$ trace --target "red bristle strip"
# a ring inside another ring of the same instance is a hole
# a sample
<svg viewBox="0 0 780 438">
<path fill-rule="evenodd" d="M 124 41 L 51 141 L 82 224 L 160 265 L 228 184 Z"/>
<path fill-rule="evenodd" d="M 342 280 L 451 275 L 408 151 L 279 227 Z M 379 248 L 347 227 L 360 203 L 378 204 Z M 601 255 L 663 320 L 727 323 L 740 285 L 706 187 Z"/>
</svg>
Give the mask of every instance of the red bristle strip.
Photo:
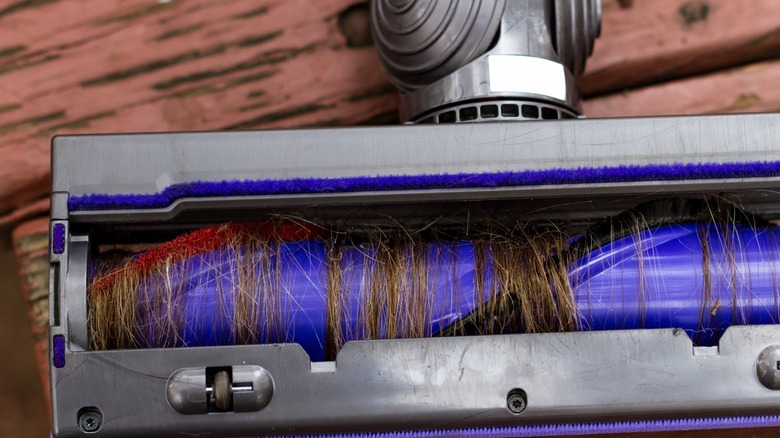
<svg viewBox="0 0 780 438">
<path fill-rule="evenodd" d="M 242 243 L 253 238 L 268 238 L 273 237 L 283 241 L 298 241 L 321 237 L 321 230 L 296 222 L 287 221 L 283 222 L 275 221 L 269 222 L 244 222 L 214 225 L 179 236 L 168 242 L 144 252 L 121 268 L 94 281 L 88 291 L 88 296 L 101 293 L 112 288 L 120 276 L 130 271 L 140 276 L 144 276 L 162 263 L 167 262 L 175 263 L 197 255 L 218 249 L 237 239 Z"/>
</svg>

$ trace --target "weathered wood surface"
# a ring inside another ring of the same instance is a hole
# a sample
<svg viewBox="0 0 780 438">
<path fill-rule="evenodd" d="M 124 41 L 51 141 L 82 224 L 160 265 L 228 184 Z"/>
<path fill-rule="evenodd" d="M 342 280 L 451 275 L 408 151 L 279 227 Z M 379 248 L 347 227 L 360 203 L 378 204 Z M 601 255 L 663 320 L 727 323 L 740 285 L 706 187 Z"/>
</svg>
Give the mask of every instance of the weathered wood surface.
<svg viewBox="0 0 780 438">
<path fill-rule="evenodd" d="M 751 112 L 775 112 L 780 110 L 780 72 L 780 61 L 775 60 L 757 63 L 746 66 L 647 87 L 624 93 L 618 93 L 589 100 L 584 103 L 584 111 L 591 117 L 609 117 L 619 112 L 626 116 L 639 116 L 684 114 Z"/>
<path fill-rule="evenodd" d="M 44 215 L 48 207 L 49 137 L 62 133 L 243 129 L 313 125 L 342 125 L 393 122 L 397 98 L 379 68 L 373 48 L 366 44 L 365 10 L 359 0 L 232 0 L 228 2 L 200 0 L 91 0 L 0 0 L 0 228 L 16 225 L 13 236 L 36 338 L 43 379 L 47 378 L 48 277 L 46 251 L 48 236 L 46 219 L 28 219 Z M 594 117 L 748 111 L 780 109 L 780 93 L 775 86 L 780 78 L 780 61 L 771 61 L 780 51 L 780 2 L 769 0 L 605 0 L 602 35 L 581 84 L 585 97 L 585 113 Z M 700 436 L 776 436 L 777 432 L 767 429 L 734 432 L 704 433 Z M 636 435 L 644 437 L 688 437 L 693 433 Z"/>
<path fill-rule="evenodd" d="M 35 356 L 32 349 L 34 336 L 30 329 L 32 321 L 28 317 L 28 308 L 20 293 L 21 282 L 18 274 L 18 263 L 4 238 L 0 243 L 0 349 L 3 353 L 0 363 L 0 438 L 39 438 L 48 437 L 48 406 L 44 402 L 45 393 L 38 376 Z"/>
<path fill-rule="evenodd" d="M 341 14 L 356 2 L 352 0 L 290 0 L 172 1 L 128 0 L 75 1 L 29 0 L 0 3 L 0 153 L 0 212 L 25 205 L 48 191 L 49 137 L 58 133 L 239 129 L 287 126 L 353 124 L 382 120 L 395 111 L 396 94 L 389 88 L 371 47 L 350 47 L 343 26 L 358 27 L 356 44 L 360 45 L 359 30 L 366 25 L 360 16 L 346 23 L 340 23 Z"/>
<path fill-rule="evenodd" d="M 580 83 L 581 91 L 587 96 L 598 95 L 676 79 L 780 56 L 780 2 L 769 0 L 742 0 L 738 1 L 696 0 L 604 0 L 603 5 L 602 36 L 596 43 L 594 55 L 588 62 L 587 74 Z"/>
<path fill-rule="evenodd" d="M 48 246 L 48 218 L 42 217 L 24 223 L 16 228 L 13 235 L 15 252 L 20 269 L 20 278 L 23 292 L 32 328 L 35 355 L 39 365 L 38 369 L 44 388 L 48 389 L 48 327 L 49 323 L 48 290 L 49 279 Z M 49 393 L 45 391 L 47 406 Z"/>
</svg>

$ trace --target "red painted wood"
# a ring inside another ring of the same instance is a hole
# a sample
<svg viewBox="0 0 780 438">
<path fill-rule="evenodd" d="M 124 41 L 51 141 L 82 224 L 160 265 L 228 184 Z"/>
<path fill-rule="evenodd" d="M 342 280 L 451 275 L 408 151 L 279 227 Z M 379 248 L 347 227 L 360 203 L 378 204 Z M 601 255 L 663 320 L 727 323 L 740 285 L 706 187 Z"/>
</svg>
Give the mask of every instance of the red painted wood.
<svg viewBox="0 0 780 438">
<path fill-rule="evenodd" d="M 769 0 L 603 0 L 602 36 L 596 43 L 593 57 L 589 60 L 585 77 L 579 82 L 584 95 L 600 95 L 668 81 L 780 56 L 780 2 Z"/>
<path fill-rule="evenodd" d="M 625 116 L 638 116 L 715 113 L 752 112 L 775 112 L 780 110 L 780 88 L 776 86 L 780 81 L 780 61 L 768 61 L 744 67 L 647 87 L 630 92 L 614 94 L 584 102 L 584 111 L 590 117 L 611 117 L 617 114 Z"/>
<path fill-rule="evenodd" d="M 157 1 L 131 1 L 103 0 L 54 2 L 4 15 L 0 4 L 0 53 L 11 53 L 0 58 L 0 164 L 0 212 L 21 206 L 46 193 L 48 184 L 49 138 L 55 134 L 82 132 L 120 132 L 236 129 L 333 124 L 355 124 L 385 119 L 396 110 L 396 94 L 389 88 L 371 47 L 350 48 L 339 26 L 339 14 L 357 1 L 353 0 L 326 0 L 314 2 L 300 0 L 211 2 L 202 0 L 173 1 L 162 5 Z"/>
</svg>

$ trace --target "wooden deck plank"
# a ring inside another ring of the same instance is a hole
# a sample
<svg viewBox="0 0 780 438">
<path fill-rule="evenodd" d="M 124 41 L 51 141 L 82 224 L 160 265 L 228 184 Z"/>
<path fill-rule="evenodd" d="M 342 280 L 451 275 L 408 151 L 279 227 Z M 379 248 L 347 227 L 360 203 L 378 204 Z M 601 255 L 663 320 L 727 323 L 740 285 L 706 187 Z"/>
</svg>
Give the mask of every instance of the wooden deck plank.
<svg viewBox="0 0 780 438">
<path fill-rule="evenodd" d="M 49 138 L 55 134 L 82 132 L 117 132 L 238 129 L 310 125 L 355 124 L 387 118 L 397 107 L 395 92 L 388 85 L 371 47 L 350 47 L 339 25 L 340 14 L 359 1 L 351 0 L 318 1 L 316 9 L 307 1 L 174 1 L 161 5 L 157 0 L 122 2 L 107 0 L 99 4 L 116 4 L 117 8 L 100 7 L 93 10 L 84 1 L 47 3 L 4 15 L 0 6 L 0 55 L 0 107 L 0 175 L 0 215 L 46 194 L 48 182 Z M 42 17 L 63 17 L 53 30 L 40 28 Z M 84 8 L 84 15 L 72 13 Z"/>
<path fill-rule="evenodd" d="M 586 73 L 580 82 L 581 91 L 587 96 L 604 94 L 672 80 L 772 58 L 780 55 L 780 2 L 764 0 L 603 0 L 602 36 L 595 44 L 594 55 L 589 59 Z"/>
<path fill-rule="evenodd" d="M 372 47 L 350 47 L 338 20 L 343 12 L 363 2 L 356 0 L 321 0 L 313 8 L 310 0 L 235 0 L 227 3 L 202 0 L 109 0 L 95 1 L 7 0 L 0 2 L 0 150 L 0 216 L 45 195 L 48 189 L 49 137 L 63 133 L 241 129 L 311 125 L 345 125 L 392 120 L 397 100 L 381 71 Z M 606 0 L 602 33 L 582 85 L 585 94 L 600 94 L 650 82 L 661 81 L 776 55 L 780 44 L 775 17 L 780 13 L 780 3 L 766 0 L 731 1 L 727 0 Z M 365 21 L 355 24 L 365 34 Z"/>
<path fill-rule="evenodd" d="M 751 112 L 773 112 L 780 111 L 780 89 L 776 86 L 780 81 L 780 61 L 767 61 L 740 68 L 713 73 L 708 75 L 651 86 L 629 92 L 614 94 L 584 102 L 584 111 L 590 117 L 609 117 L 619 114 L 627 117 L 658 115 Z"/>
<path fill-rule="evenodd" d="M 49 316 L 48 297 L 49 273 L 48 248 L 48 218 L 43 217 L 26 222 L 18 226 L 14 231 L 13 236 L 14 250 L 19 266 L 22 291 L 27 307 L 32 329 L 35 355 L 48 406 L 49 405 L 48 350 Z"/>
</svg>

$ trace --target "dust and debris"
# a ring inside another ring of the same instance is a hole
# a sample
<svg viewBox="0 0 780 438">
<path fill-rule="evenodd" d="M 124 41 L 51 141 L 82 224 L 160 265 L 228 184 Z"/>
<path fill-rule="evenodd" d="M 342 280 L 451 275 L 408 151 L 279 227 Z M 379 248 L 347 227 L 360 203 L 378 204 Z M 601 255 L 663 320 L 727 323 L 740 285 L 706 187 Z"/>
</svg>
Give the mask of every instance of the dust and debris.
<svg viewBox="0 0 780 438">
<path fill-rule="evenodd" d="M 678 14 L 685 28 L 686 27 L 690 27 L 696 23 L 706 21 L 711 11 L 711 6 L 707 1 L 699 0 L 694 0 L 683 3 L 678 9 Z"/>
<path fill-rule="evenodd" d="M 721 300 L 719 299 L 717 299 L 714 306 L 711 311 L 710 313 L 712 317 L 715 317 L 717 314 L 717 310 L 720 308 L 721 304 Z"/>
<path fill-rule="evenodd" d="M 743 110 L 756 105 L 761 101 L 760 97 L 755 93 L 751 92 L 749 93 L 744 93 L 739 95 L 734 102 L 728 109 L 731 110 Z"/>
</svg>

